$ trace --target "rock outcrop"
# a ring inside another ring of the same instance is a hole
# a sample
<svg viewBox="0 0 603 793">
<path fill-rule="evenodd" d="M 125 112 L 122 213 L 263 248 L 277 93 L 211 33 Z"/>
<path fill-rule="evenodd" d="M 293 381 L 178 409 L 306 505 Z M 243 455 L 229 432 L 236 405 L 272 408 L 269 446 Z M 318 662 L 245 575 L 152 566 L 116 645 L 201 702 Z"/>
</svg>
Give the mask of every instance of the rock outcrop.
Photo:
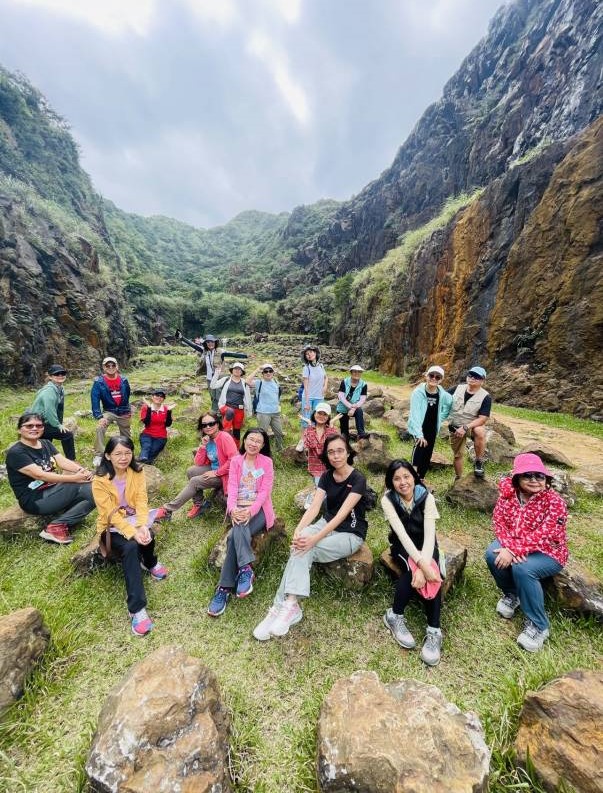
<svg viewBox="0 0 603 793">
<path fill-rule="evenodd" d="M 41 613 L 35 608 L 25 608 L 0 617 L 0 715 L 22 695 L 26 679 L 48 646 L 50 633 L 44 624 Z"/>
</svg>

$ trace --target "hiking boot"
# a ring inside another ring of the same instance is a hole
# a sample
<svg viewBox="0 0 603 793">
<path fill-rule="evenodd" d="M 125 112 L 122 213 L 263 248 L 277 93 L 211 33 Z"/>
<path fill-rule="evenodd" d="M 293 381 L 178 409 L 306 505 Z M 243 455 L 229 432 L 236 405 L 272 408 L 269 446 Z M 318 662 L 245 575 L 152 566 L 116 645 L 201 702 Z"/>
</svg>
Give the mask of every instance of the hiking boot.
<svg viewBox="0 0 603 793">
<path fill-rule="evenodd" d="M 416 645 L 415 639 L 410 632 L 406 624 L 404 616 L 395 614 L 391 608 L 388 608 L 383 617 L 383 621 L 385 625 L 391 632 L 394 638 L 400 646 L 406 649 L 413 649 Z"/>
<path fill-rule="evenodd" d="M 218 587 L 208 607 L 207 612 L 210 617 L 220 617 L 224 612 L 231 594 L 230 590 L 222 587 Z"/>
<path fill-rule="evenodd" d="M 167 521 L 171 521 L 172 517 L 172 513 L 163 506 L 157 509 L 155 515 L 154 522 Z"/>
<path fill-rule="evenodd" d="M 277 616 L 272 624 L 270 632 L 275 636 L 283 636 L 287 634 L 290 627 L 301 621 L 303 613 L 297 601 L 285 601 L 280 608 Z"/>
<path fill-rule="evenodd" d="M 543 645 L 550 633 L 549 629 L 540 630 L 532 621 L 527 620 L 522 631 L 517 638 L 517 643 L 524 649 L 529 652 L 537 652 L 542 649 Z"/>
<path fill-rule="evenodd" d="M 432 628 L 428 627 L 427 630 L 420 656 L 422 661 L 429 666 L 436 666 L 440 661 L 441 656 L 442 634 L 440 629 Z"/>
<path fill-rule="evenodd" d="M 131 621 L 131 629 L 133 634 L 137 636 L 144 636 L 151 632 L 153 628 L 153 624 L 145 608 L 133 614 L 129 614 Z"/>
<path fill-rule="evenodd" d="M 484 463 L 482 460 L 476 459 L 474 465 L 474 475 L 476 478 L 483 479 L 485 476 L 485 472 Z"/>
<path fill-rule="evenodd" d="M 508 594 L 504 594 L 502 598 L 500 598 L 496 606 L 496 612 L 505 619 L 512 619 L 516 611 L 520 604 L 520 600 L 518 596 L 510 593 Z"/>
<path fill-rule="evenodd" d="M 236 591 L 236 597 L 240 599 L 244 598 L 251 594 L 253 590 L 253 583 L 255 579 L 255 575 L 250 565 L 245 565 L 244 567 L 240 568 L 237 580 Z"/>
<path fill-rule="evenodd" d="M 64 523 L 49 523 L 46 528 L 39 532 L 39 536 L 46 540 L 60 544 L 68 544 L 72 542 L 74 538 L 70 535 L 68 526 Z"/>
<path fill-rule="evenodd" d="M 152 568 L 148 568 L 141 562 L 140 567 L 145 571 L 149 573 L 152 579 L 159 581 L 166 579 L 168 576 L 168 571 L 166 567 L 162 564 L 158 562 Z"/>
<path fill-rule="evenodd" d="M 253 631 L 253 637 L 260 641 L 266 641 L 270 639 L 273 634 L 271 633 L 272 626 L 279 614 L 280 610 L 277 606 L 272 606 L 269 610 L 267 616 L 257 625 Z"/>
<path fill-rule="evenodd" d="M 204 514 L 209 510 L 211 506 L 211 502 L 206 499 L 201 503 L 195 504 L 191 507 L 187 513 L 187 517 L 190 519 L 200 517 Z"/>
</svg>

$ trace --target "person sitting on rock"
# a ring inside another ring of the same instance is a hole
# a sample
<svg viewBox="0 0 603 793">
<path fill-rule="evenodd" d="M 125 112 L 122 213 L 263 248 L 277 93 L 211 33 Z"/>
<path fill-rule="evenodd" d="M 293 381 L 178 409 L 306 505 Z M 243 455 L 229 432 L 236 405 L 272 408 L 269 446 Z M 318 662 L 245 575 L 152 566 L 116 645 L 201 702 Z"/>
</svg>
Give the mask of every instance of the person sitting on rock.
<svg viewBox="0 0 603 793">
<path fill-rule="evenodd" d="M 248 429 L 243 438 L 241 453 L 231 460 L 228 485 L 227 513 L 232 523 L 227 540 L 227 548 L 218 586 L 208 608 L 208 616 L 217 617 L 223 614 L 233 590 L 239 600 L 252 594 L 255 577 L 252 566 L 255 558 L 251 543 L 254 536 L 273 527 L 275 516 L 271 498 L 274 476 L 269 439 L 266 431 L 260 428 Z"/>
<path fill-rule="evenodd" d="M 19 440 L 9 448 L 6 457 L 6 464 L 9 483 L 22 509 L 28 514 L 49 517 L 51 521 L 38 535 L 44 539 L 60 544 L 66 544 L 74 541 L 69 529 L 80 523 L 95 508 L 91 488 L 92 472 L 77 463 L 60 454 L 50 441 L 42 438 L 44 431 L 44 421 L 41 413 L 27 412 L 19 417 L 17 424 Z"/>
<path fill-rule="evenodd" d="M 91 404 L 93 416 L 97 421 L 97 428 L 96 432 L 94 466 L 101 463 L 105 442 L 106 429 L 112 422 L 117 424 L 120 436 L 131 437 L 130 426 L 131 422 L 130 387 L 128 380 L 120 374 L 117 361 L 114 357 L 108 356 L 103 359 L 102 364 L 103 373 L 94 380 L 91 391 Z"/>
<path fill-rule="evenodd" d="M 496 605 L 496 612 L 505 619 L 512 619 L 518 607 L 523 611 L 526 619 L 523 631 L 518 635 L 517 642 L 525 651 L 534 652 L 540 651 L 550 632 L 550 625 L 544 606 L 543 580 L 560 572 L 568 561 L 566 529 L 567 519 L 567 507 L 562 497 L 551 488 L 552 475 L 537 454 L 524 453 L 516 456 L 511 474 L 499 481 L 500 494 L 493 512 L 493 530 L 496 538 L 487 549 L 485 556 L 490 571 L 503 595 Z"/>
<path fill-rule="evenodd" d="M 302 386 L 301 405 L 302 417 L 301 426 L 302 434 L 312 413 L 316 408 L 319 402 L 324 402 L 326 392 L 328 384 L 328 378 L 325 370 L 320 361 L 320 351 L 318 347 L 310 344 L 305 346 L 302 351 Z M 303 451 L 304 445 L 301 437 L 296 447 L 299 452 Z"/>
<path fill-rule="evenodd" d="M 321 476 L 326 472 L 327 468 L 323 461 L 323 454 L 324 444 L 327 438 L 338 434 L 338 430 L 330 425 L 331 407 L 326 401 L 317 404 L 315 409 L 310 418 L 312 423 L 303 431 L 303 443 L 307 453 L 307 463 L 308 471 L 317 486 Z M 313 498 L 313 493 L 307 497 L 305 508 L 309 508 Z"/>
<path fill-rule="evenodd" d="M 144 425 L 140 437 L 141 453 L 137 461 L 146 464 L 152 465 L 156 458 L 164 448 L 167 442 L 167 429 L 172 423 L 172 411 L 176 405 L 172 404 L 165 405 L 166 392 L 162 389 L 156 389 L 152 391 L 150 400 L 145 399 L 140 414 L 140 418 Z"/>
<path fill-rule="evenodd" d="M 282 451 L 284 440 L 280 403 L 281 387 L 274 376 L 275 368 L 272 363 L 266 363 L 258 367 L 246 381 L 248 386 L 254 389 L 254 395 L 252 407 L 254 407 L 259 427 L 267 431 L 270 426 L 272 428 L 274 440 L 277 451 Z M 261 373 L 261 379 L 256 378 Z"/>
<path fill-rule="evenodd" d="M 274 636 L 285 636 L 290 628 L 301 620 L 303 614 L 297 599 L 310 596 L 310 570 L 314 562 L 324 563 L 347 557 L 358 551 L 365 539 L 368 526 L 365 516 L 365 497 L 367 486 L 365 476 L 353 467 L 354 453 L 346 439 L 341 434 L 326 438 L 322 458 L 328 471 L 321 476 L 312 504 L 301 519 L 294 531 L 290 555 L 272 606 L 264 620 L 257 625 L 252 634 L 257 640 L 265 641 Z M 326 500 L 325 516 L 319 518 L 322 506 Z"/>
<path fill-rule="evenodd" d="M 364 369 L 356 363 L 350 367 L 350 376 L 343 379 L 340 383 L 336 411 L 340 416 L 340 424 L 341 434 L 349 439 L 349 420 L 353 416 L 359 439 L 369 437 L 365 431 L 363 410 L 362 406 L 367 398 L 367 383 L 360 376 Z"/>
<path fill-rule="evenodd" d="M 486 370 L 479 366 L 473 366 L 468 372 L 465 384 L 461 384 L 449 391 L 453 398 L 453 402 L 449 416 L 450 441 L 454 456 L 455 479 L 459 479 L 462 475 L 464 450 L 468 436 L 473 439 L 475 453 L 474 474 L 476 478 L 483 478 L 485 474 L 484 463 L 486 447 L 486 434 L 485 425 L 490 415 L 492 402 L 490 395 L 483 387 L 483 383 L 486 377 Z"/>
<path fill-rule="evenodd" d="M 48 440 L 60 440 L 64 454 L 70 460 L 76 460 L 74 434 L 63 425 L 64 413 L 64 385 L 67 375 L 67 370 L 59 364 L 52 364 L 47 371 L 49 381 L 36 394 L 30 412 L 41 414 L 44 418 L 45 429 L 42 438 Z"/>
<path fill-rule="evenodd" d="M 426 665 L 435 666 L 440 662 L 442 639 L 440 624 L 441 600 L 441 583 L 446 573 L 441 569 L 445 559 L 440 557 L 436 536 L 435 525 L 439 516 L 434 497 L 421 483 L 418 473 L 408 461 L 397 459 L 389 464 L 385 477 L 386 491 L 381 502 L 384 514 L 390 526 L 389 538 L 391 556 L 402 571 L 396 583 L 392 608 L 387 609 L 382 620 L 400 646 L 406 649 L 413 649 L 417 644 L 406 624 L 404 612 L 414 594 L 422 604 L 427 618 L 427 630 L 420 657 Z"/>
<path fill-rule="evenodd" d="M 245 368 L 238 360 L 229 365 L 230 376 L 221 377 L 221 366 L 216 369 L 211 387 L 219 390 L 220 394 L 218 402 L 219 410 L 223 417 L 223 430 L 232 434 L 238 449 L 240 441 L 241 429 L 245 418 L 252 416 L 252 402 L 250 388 L 243 379 Z"/>
<path fill-rule="evenodd" d="M 222 430 L 222 414 L 208 411 L 199 417 L 197 429 L 201 434 L 201 442 L 195 454 L 194 465 L 187 469 L 188 483 L 175 498 L 161 506 L 157 514 L 156 520 L 170 520 L 173 512 L 192 499 L 193 503 L 186 516 L 191 519 L 201 517 L 211 506 L 210 498 L 204 498 L 204 490 L 212 490 L 214 495 L 223 494 L 225 498 L 228 491 L 228 480 L 231 461 L 237 454 L 237 447 L 231 435 Z"/>
<path fill-rule="evenodd" d="M 434 365 L 429 367 L 425 374 L 425 382 L 416 387 L 411 394 L 408 424 L 408 433 L 414 437 L 415 441 L 411 462 L 423 483 L 430 466 L 431 458 L 437 437 L 443 420 L 447 418 L 452 408 L 453 400 L 452 395 L 441 386 L 445 373 L 442 367 Z"/>
<path fill-rule="evenodd" d="M 168 571 L 158 560 L 155 554 L 155 541 L 151 530 L 157 510 L 149 510 L 145 475 L 143 469 L 134 459 L 134 444 L 129 437 L 116 435 L 109 438 L 103 453 L 103 457 L 92 483 L 92 491 L 98 511 L 97 533 L 107 552 L 121 560 L 126 585 L 127 603 L 132 633 L 137 636 L 144 636 L 152 630 L 153 624 L 146 610 L 147 602 L 142 577 L 142 571 L 147 571 L 152 579 L 159 581 L 167 577 Z"/>
</svg>

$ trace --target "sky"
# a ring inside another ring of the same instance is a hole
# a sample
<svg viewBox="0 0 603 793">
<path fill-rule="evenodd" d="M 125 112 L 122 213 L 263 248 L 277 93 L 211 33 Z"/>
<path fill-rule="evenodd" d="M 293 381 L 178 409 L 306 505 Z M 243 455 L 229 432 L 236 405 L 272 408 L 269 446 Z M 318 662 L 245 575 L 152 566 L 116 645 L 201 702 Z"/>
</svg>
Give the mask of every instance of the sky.
<svg viewBox="0 0 603 793">
<path fill-rule="evenodd" d="M 444 85 L 487 31 L 488 22 L 505 0 L 0 0 L 0 64 L 12 71 L 21 71 L 46 96 L 54 110 L 67 120 L 80 147 L 82 164 L 99 192 L 125 210 L 143 215 L 166 215 L 203 228 L 223 224 L 245 209 L 280 212 L 324 198 L 348 199 L 385 170 L 425 109 L 440 97 Z"/>
</svg>

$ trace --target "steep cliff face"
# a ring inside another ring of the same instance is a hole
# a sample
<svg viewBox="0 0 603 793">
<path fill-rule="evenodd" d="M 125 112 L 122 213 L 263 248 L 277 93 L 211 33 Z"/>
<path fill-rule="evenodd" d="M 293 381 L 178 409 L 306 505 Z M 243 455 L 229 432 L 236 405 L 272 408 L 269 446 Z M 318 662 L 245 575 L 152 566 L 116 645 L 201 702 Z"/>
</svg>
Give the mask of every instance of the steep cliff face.
<svg viewBox="0 0 603 793">
<path fill-rule="evenodd" d="M 328 273 L 342 274 L 379 260 L 403 232 L 419 226 L 436 213 L 448 197 L 486 184 L 506 171 L 510 164 L 538 146 L 569 137 L 592 123 L 602 112 L 601 71 L 603 64 L 601 34 L 603 18 L 603 5 L 597 0 L 522 0 L 503 6 L 493 20 L 486 38 L 476 47 L 444 89 L 442 98 L 428 109 L 398 153 L 392 165 L 354 199 L 343 204 L 335 218 L 316 239 L 297 250 L 295 261 L 306 266 L 311 280 L 317 283 Z"/>
<path fill-rule="evenodd" d="M 452 378 L 461 377 L 470 365 L 480 362 L 489 372 L 488 383 L 497 399 L 513 404 L 574 412 L 582 416 L 600 415 L 603 410 L 603 367 L 600 362 L 603 345 L 603 251 L 601 221 L 603 214 L 603 118 L 574 139 L 553 145 L 530 162 L 512 169 L 494 182 L 471 205 L 418 249 L 403 274 L 392 278 L 388 289 L 377 292 L 369 312 L 382 318 L 377 344 L 371 350 L 366 348 L 365 316 L 359 316 L 352 310 L 340 335 L 347 335 L 348 345 L 369 355 L 385 371 L 401 374 L 409 368 L 418 371 L 429 362 L 443 364 Z"/>
</svg>

